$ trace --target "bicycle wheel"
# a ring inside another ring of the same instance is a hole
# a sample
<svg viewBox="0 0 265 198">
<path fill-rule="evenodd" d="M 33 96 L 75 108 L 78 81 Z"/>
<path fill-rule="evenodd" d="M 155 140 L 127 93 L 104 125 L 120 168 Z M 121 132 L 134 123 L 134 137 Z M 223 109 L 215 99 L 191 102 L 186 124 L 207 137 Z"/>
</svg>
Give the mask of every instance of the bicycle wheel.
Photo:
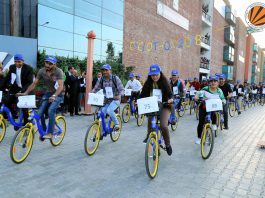
<svg viewBox="0 0 265 198">
<path fill-rule="evenodd" d="M 117 115 L 117 118 L 119 122 L 119 130 L 118 131 L 114 131 L 114 129 L 110 134 L 111 139 L 114 143 L 115 142 L 119 139 L 122 129 L 122 123 L 120 115 Z"/>
<path fill-rule="evenodd" d="M 157 136 L 155 132 L 151 132 L 149 136 L 146 144 L 145 155 L 145 163 L 147 175 L 152 179 L 155 178 L 155 177 L 157 173 L 159 161 L 159 146 Z"/>
<path fill-rule="evenodd" d="M 123 107 L 122 114 L 122 119 L 124 123 L 127 123 L 130 119 L 131 113 L 130 109 L 130 105 L 128 103 Z"/>
<path fill-rule="evenodd" d="M 260 100 L 260 105 L 263 106 L 264 106 L 264 98 L 263 96 Z"/>
<path fill-rule="evenodd" d="M 88 129 L 86 133 L 85 139 L 84 142 L 84 147 L 85 151 L 89 156 L 93 155 L 96 151 L 99 145 L 100 137 L 100 127 L 99 122 L 95 121 Z"/>
<path fill-rule="evenodd" d="M 190 116 L 192 113 L 193 108 L 194 110 L 194 101 L 191 101 L 190 104 Z"/>
<path fill-rule="evenodd" d="M 202 134 L 201 141 L 201 155 L 204 160 L 208 159 L 210 156 L 212 152 L 214 144 L 214 139 L 212 131 L 210 124 L 206 124 L 204 127 Z"/>
<path fill-rule="evenodd" d="M 190 106 L 190 99 L 188 98 L 186 98 L 185 103 L 186 110 L 189 110 Z"/>
<path fill-rule="evenodd" d="M 6 124 L 4 118 L 2 114 L 0 114 L 0 143 L 1 143 L 5 136 L 6 132 Z"/>
<path fill-rule="evenodd" d="M 228 107 L 229 109 L 229 115 L 232 117 L 235 115 L 236 109 L 235 103 L 233 102 L 234 103 L 230 103 Z"/>
<path fill-rule="evenodd" d="M 57 116 L 59 117 L 56 117 L 55 128 L 53 137 L 50 140 L 50 141 L 53 146 L 57 146 L 60 145 L 63 140 L 65 136 L 66 130 L 66 122 L 64 117 L 60 116 Z"/>
<path fill-rule="evenodd" d="M 185 105 L 186 107 L 186 103 L 184 102 L 182 102 L 180 108 L 180 110 L 178 112 L 179 117 L 183 117 L 185 113 L 186 109 Z"/>
<path fill-rule="evenodd" d="M 174 131 L 176 130 L 178 126 L 179 120 L 178 114 L 176 114 L 176 124 L 174 125 L 171 124 L 171 128 L 173 132 Z"/>
<path fill-rule="evenodd" d="M 10 155 L 13 162 L 18 164 L 23 162 L 26 159 L 30 152 L 32 148 L 33 144 L 33 135 L 32 131 L 29 127 L 25 126 L 26 127 L 21 128 L 15 135 L 12 141 L 10 149 Z"/>
<path fill-rule="evenodd" d="M 136 117 L 137 121 L 137 126 L 142 126 L 142 125 L 144 121 L 144 115 L 138 115 L 138 113 L 136 113 L 137 115 L 137 119 Z"/>
</svg>

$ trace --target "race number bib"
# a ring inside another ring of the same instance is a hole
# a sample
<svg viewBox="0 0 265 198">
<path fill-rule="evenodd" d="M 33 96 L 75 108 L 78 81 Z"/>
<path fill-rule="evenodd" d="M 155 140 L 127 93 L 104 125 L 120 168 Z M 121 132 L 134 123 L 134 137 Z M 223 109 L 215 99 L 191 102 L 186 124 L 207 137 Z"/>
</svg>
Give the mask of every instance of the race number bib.
<svg viewBox="0 0 265 198">
<path fill-rule="evenodd" d="M 132 89 L 125 89 L 125 96 L 131 96 Z"/>
<path fill-rule="evenodd" d="M 150 97 L 142 98 L 137 100 L 138 110 L 138 114 L 140 115 L 148 113 L 156 112 L 159 111 L 158 102 L 157 96 L 154 96 Z"/>
<path fill-rule="evenodd" d="M 162 102 L 162 91 L 159 89 L 153 89 L 153 96 L 156 96 L 159 102 Z"/>
<path fill-rule="evenodd" d="M 257 89 L 253 90 L 252 91 L 253 94 L 257 94 Z"/>
<path fill-rule="evenodd" d="M 236 91 L 233 91 L 233 92 L 232 96 L 235 97 L 237 96 Z"/>
<path fill-rule="evenodd" d="M 178 95 L 178 88 L 179 87 L 175 86 L 173 88 L 173 93 L 174 95 Z"/>
<path fill-rule="evenodd" d="M 209 112 L 215 111 L 219 111 L 223 110 L 223 107 L 221 99 L 210 99 L 205 101 L 206 103 L 206 111 Z"/>
<path fill-rule="evenodd" d="M 262 93 L 263 94 L 265 94 L 265 88 L 263 88 Z"/>
<path fill-rule="evenodd" d="M 99 106 L 103 106 L 104 102 L 104 95 L 100 94 L 90 93 L 88 95 L 88 100 L 87 104 Z"/>
<path fill-rule="evenodd" d="M 195 95 L 197 91 L 195 90 L 190 90 L 190 95 L 193 96 Z"/>
<path fill-rule="evenodd" d="M 238 93 L 241 94 L 242 92 L 242 88 L 238 88 Z"/>
<path fill-rule="evenodd" d="M 112 87 L 107 87 L 105 88 L 106 94 L 106 98 L 113 98 L 114 97 Z"/>
<path fill-rule="evenodd" d="M 59 88 L 58 80 L 57 82 L 56 80 L 54 87 L 56 90 Z"/>
<path fill-rule="evenodd" d="M 20 108 L 36 108 L 36 96 L 34 95 L 28 95 L 26 96 L 20 96 L 18 97 L 18 101 L 17 106 Z"/>
<path fill-rule="evenodd" d="M 0 92 L 0 104 L 2 101 L 2 96 L 3 92 L 1 90 Z"/>
</svg>

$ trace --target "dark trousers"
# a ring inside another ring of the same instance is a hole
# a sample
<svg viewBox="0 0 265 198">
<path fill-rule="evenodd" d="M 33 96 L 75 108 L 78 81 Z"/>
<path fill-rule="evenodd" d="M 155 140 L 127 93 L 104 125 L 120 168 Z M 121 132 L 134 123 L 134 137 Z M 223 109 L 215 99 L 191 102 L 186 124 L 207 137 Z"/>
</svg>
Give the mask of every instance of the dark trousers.
<svg viewBox="0 0 265 198">
<path fill-rule="evenodd" d="M 79 93 L 70 93 L 69 104 L 69 110 L 70 114 L 74 114 L 72 113 L 78 114 L 79 103 L 78 98 L 79 100 Z"/>
<path fill-rule="evenodd" d="M 224 121 L 224 125 L 227 129 L 228 125 L 228 103 L 227 103 L 223 105 L 223 109 Z"/>
<path fill-rule="evenodd" d="M 198 138 L 201 138 L 202 130 L 203 132 L 203 127 L 205 123 L 205 119 L 207 114 L 206 109 L 204 106 L 205 105 L 200 105 L 199 110 L 199 122 L 197 128 L 197 132 Z M 212 124 L 216 124 L 216 117 L 215 113 L 213 113 L 211 114 Z"/>
<path fill-rule="evenodd" d="M 160 126 L 161 130 L 165 143 L 166 146 L 170 145 L 170 137 L 168 127 L 168 119 L 170 115 L 170 110 L 167 108 L 163 108 L 163 109 L 160 116 Z M 148 119 L 148 131 L 147 138 L 152 131 L 153 131 L 152 129 L 152 125 L 151 121 L 152 117 L 149 116 Z"/>
</svg>

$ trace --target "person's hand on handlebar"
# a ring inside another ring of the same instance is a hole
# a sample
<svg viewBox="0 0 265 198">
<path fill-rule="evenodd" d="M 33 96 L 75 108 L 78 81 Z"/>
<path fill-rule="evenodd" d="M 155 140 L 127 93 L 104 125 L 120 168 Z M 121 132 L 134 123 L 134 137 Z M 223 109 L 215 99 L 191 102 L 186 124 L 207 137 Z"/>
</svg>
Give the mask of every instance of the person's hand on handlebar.
<svg viewBox="0 0 265 198">
<path fill-rule="evenodd" d="M 174 100 L 172 98 L 168 100 L 168 104 L 172 104 Z"/>
<path fill-rule="evenodd" d="M 25 92 L 23 93 L 20 92 L 16 94 L 17 98 L 19 96 L 26 96 L 27 94 Z"/>
</svg>

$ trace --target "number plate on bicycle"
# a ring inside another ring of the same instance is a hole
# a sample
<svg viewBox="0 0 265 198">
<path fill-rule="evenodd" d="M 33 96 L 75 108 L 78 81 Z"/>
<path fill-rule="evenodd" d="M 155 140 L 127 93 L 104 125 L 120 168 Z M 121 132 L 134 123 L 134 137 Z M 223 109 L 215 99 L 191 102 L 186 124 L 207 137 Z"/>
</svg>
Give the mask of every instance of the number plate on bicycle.
<svg viewBox="0 0 265 198">
<path fill-rule="evenodd" d="M 88 97 L 88 101 L 87 104 L 98 106 L 103 106 L 104 102 L 104 95 L 92 93 L 89 93 Z"/>
<path fill-rule="evenodd" d="M 19 96 L 18 98 L 18 102 L 17 104 L 18 108 L 36 108 L 36 96 L 34 95 L 28 95 L 26 96 Z"/>
<path fill-rule="evenodd" d="M 137 100 L 138 110 L 138 114 L 141 114 L 139 115 L 150 113 L 159 111 L 158 102 L 158 100 L 156 96 L 151 96 L 153 97 L 148 97 L 139 99 Z"/>
<path fill-rule="evenodd" d="M 223 110 L 223 108 L 222 101 L 219 99 L 209 99 L 205 101 L 206 105 L 206 111 L 209 112 L 215 111 L 219 111 Z"/>
<path fill-rule="evenodd" d="M 131 96 L 132 89 L 125 89 L 125 96 Z"/>
</svg>

